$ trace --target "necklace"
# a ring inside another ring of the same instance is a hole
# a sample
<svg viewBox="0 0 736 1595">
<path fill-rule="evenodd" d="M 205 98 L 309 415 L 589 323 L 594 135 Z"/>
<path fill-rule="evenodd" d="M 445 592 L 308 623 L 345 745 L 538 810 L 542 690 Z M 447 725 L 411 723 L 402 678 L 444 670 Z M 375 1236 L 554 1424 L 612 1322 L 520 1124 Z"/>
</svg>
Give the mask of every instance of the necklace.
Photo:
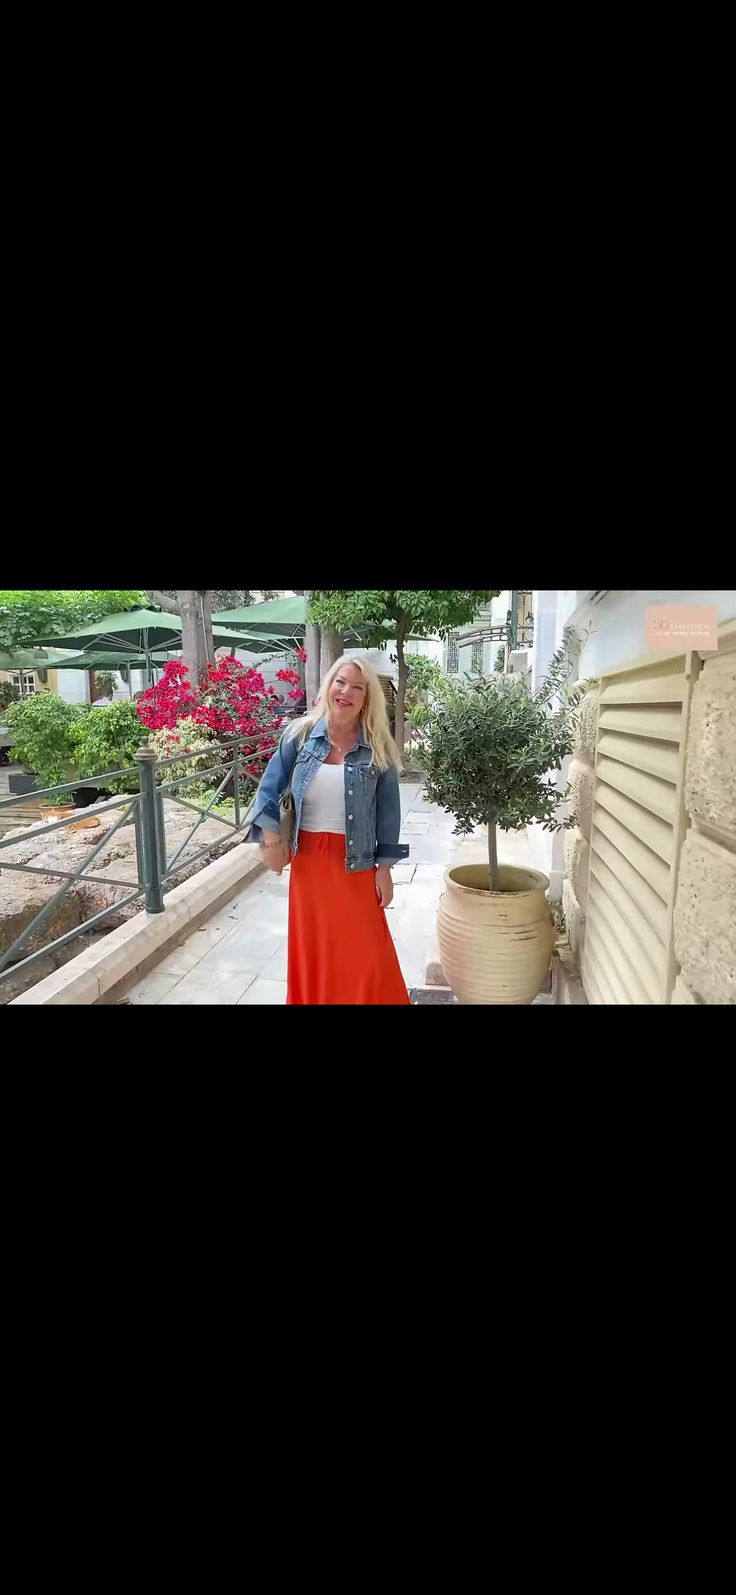
<svg viewBox="0 0 736 1595">
<path fill-rule="evenodd" d="M 344 757 L 352 748 L 344 748 L 339 744 L 335 742 L 331 737 L 330 740 L 330 746 L 334 748 L 341 753 Z"/>
</svg>

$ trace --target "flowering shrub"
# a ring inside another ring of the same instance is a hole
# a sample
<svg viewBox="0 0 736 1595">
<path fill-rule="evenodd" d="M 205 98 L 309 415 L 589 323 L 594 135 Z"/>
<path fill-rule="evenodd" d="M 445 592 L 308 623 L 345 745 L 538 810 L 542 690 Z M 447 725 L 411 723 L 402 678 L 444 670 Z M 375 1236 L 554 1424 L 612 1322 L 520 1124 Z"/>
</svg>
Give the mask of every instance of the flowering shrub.
<svg viewBox="0 0 736 1595">
<path fill-rule="evenodd" d="M 157 772 L 161 782 L 171 782 L 198 772 L 207 771 L 223 761 L 215 733 L 200 725 L 190 716 L 183 716 L 174 729 L 164 728 L 149 735 L 149 746 L 154 749 L 159 759 L 175 758 L 180 753 L 183 762 L 165 766 Z M 186 799 L 199 797 L 214 787 L 222 777 L 218 774 L 200 782 L 192 782 L 180 789 L 180 795 Z M 197 757 L 186 758 L 189 753 Z"/>
<path fill-rule="evenodd" d="M 179 719 L 190 714 L 199 702 L 198 696 L 189 683 L 188 671 L 180 660 L 168 660 L 164 668 L 163 675 L 157 685 L 146 690 L 137 703 L 138 715 L 144 727 L 152 731 L 174 729 Z"/>
<path fill-rule="evenodd" d="M 179 731 L 183 720 L 216 738 L 238 735 L 257 739 L 245 752 L 261 755 L 248 766 L 249 774 L 258 779 L 277 744 L 283 717 L 274 687 L 266 688 L 263 675 L 228 656 L 209 666 L 198 690 L 192 688 L 186 668 L 180 660 L 168 660 L 159 684 L 147 690 L 138 701 L 138 712 L 141 722 L 150 732 Z"/>
<path fill-rule="evenodd" d="M 293 700 L 298 701 L 303 695 L 301 684 L 301 678 L 299 672 L 293 669 L 287 668 L 282 668 L 275 673 L 278 680 L 292 685 L 292 689 L 289 693 L 289 698 Z"/>
</svg>

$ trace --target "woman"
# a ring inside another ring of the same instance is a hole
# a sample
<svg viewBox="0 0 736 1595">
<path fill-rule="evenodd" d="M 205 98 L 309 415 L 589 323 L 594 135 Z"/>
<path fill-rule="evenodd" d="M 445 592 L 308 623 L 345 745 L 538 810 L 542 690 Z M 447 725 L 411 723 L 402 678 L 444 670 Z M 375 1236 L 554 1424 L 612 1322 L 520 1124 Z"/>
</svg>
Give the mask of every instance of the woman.
<svg viewBox="0 0 736 1595">
<path fill-rule="evenodd" d="M 260 843 L 264 865 L 279 875 L 291 861 L 287 1004 L 409 1004 L 409 998 L 384 913 L 393 898 L 392 865 L 408 856 L 409 848 L 398 841 L 401 821 L 397 754 L 389 728 L 384 695 L 377 674 L 366 660 L 342 658 L 329 670 L 314 710 L 288 727 L 262 778 L 255 802 L 251 839 Z M 295 810 L 295 829 L 291 855 L 279 836 L 279 801 L 287 788 L 292 794 Z"/>
</svg>

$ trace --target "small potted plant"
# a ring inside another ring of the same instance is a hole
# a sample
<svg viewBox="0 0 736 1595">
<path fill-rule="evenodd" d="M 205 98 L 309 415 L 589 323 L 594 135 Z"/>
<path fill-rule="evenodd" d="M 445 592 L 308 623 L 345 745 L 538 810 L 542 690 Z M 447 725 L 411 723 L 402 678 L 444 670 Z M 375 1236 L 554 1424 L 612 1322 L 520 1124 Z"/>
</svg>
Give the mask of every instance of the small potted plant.
<svg viewBox="0 0 736 1595">
<path fill-rule="evenodd" d="M 498 864 L 497 832 L 523 829 L 534 820 L 550 831 L 573 825 L 575 817 L 557 818 L 561 795 L 552 777 L 573 748 L 573 714 L 587 684 L 567 688 L 584 640 L 568 629 L 542 688 L 534 694 L 525 675 L 494 674 L 489 678 L 445 679 L 425 723 L 421 755 L 427 796 L 455 816 L 459 834 L 470 834 L 480 824 L 488 829 L 488 865 L 461 866 L 447 871 L 438 916 L 439 952 L 447 979 L 461 1003 L 529 1004 L 542 989 L 557 936 L 546 896 L 550 880 L 538 871 Z"/>
</svg>

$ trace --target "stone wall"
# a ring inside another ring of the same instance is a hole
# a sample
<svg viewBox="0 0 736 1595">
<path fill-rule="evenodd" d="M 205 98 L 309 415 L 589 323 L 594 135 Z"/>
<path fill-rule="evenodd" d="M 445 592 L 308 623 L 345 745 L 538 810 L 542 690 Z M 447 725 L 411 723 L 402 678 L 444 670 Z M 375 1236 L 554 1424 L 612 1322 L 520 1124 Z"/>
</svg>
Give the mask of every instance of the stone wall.
<svg viewBox="0 0 736 1595">
<path fill-rule="evenodd" d="M 562 891 L 562 903 L 571 950 L 579 971 L 583 970 L 590 850 L 595 780 L 594 769 L 599 693 L 598 683 L 593 683 L 583 699 L 578 712 L 574 756 L 570 766 L 568 779 L 572 792 L 572 804 L 577 820 L 577 825 L 566 834 L 564 852 L 565 874 Z"/>
<path fill-rule="evenodd" d="M 681 853 L 674 917 L 675 953 L 681 968 L 672 997 L 673 1004 L 736 1004 L 736 624 L 731 623 L 721 629 L 718 655 L 704 654 L 701 672 L 693 690 L 686 761 L 685 802 L 691 823 Z"/>
</svg>

